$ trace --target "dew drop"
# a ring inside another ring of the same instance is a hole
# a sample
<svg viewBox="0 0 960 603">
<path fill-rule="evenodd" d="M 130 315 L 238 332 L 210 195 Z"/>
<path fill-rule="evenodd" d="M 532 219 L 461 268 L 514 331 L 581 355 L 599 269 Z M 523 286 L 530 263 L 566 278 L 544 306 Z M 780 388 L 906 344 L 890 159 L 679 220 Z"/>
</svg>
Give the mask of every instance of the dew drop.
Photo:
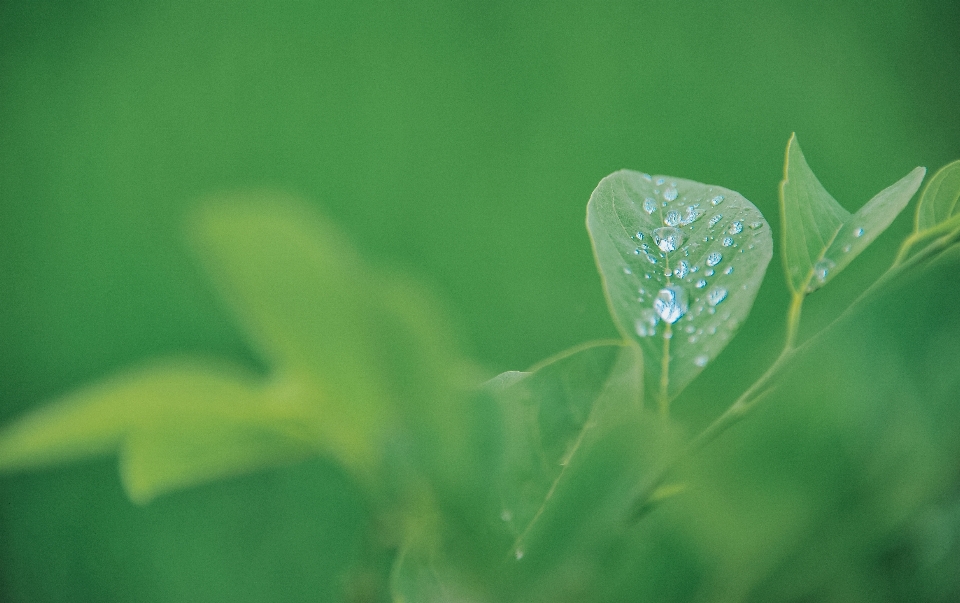
<svg viewBox="0 0 960 603">
<path fill-rule="evenodd" d="M 674 275 L 681 279 L 685 278 L 690 271 L 690 267 L 688 261 L 682 260 L 674 271 Z"/>
<path fill-rule="evenodd" d="M 864 232 L 864 228 L 859 228 L 854 231 L 854 236 L 858 238 L 863 236 Z"/>
<path fill-rule="evenodd" d="M 711 267 L 714 267 L 722 261 L 722 254 L 718 252 L 712 252 L 707 256 L 706 260 L 706 264 Z"/>
<path fill-rule="evenodd" d="M 664 218 L 664 223 L 668 226 L 672 227 L 678 225 L 681 220 L 681 214 L 677 211 L 673 210 L 673 211 L 668 212 Z"/>
<path fill-rule="evenodd" d="M 508 509 L 503 509 L 500 516 L 501 520 L 505 522 L 509 522 L 511 521 L 513 517 L 512 512 Z"/>
<path fill-rule="evenodd" d="M 655 181 L 657 185 L 661 185 L 665 183 L 665 179 L 663 178 L 659 178 Z"/>
<path fill-rule="evenodd" d="M 686 290 L 679 286 L 673 285 L 669 285 L 659 291 L 654 301 L 654 309 L 663 321 L 672 324 L 681 318 L 688 310 L 688 302 Z"/>
<path fill-rule="evenodd" d="M 632 272 L 628 267 L 624 267 L 623 269 L 623 273 L 627 275 L 631 275 L 632 273 Z"/>
<path fill-rule="evenodd" d="M 706 280 L 702 279 L 701 279 L 697 281 L 695 286 L 698 288 L 702 288 L 706 286 L 707 282 Z"/>
<path fill-rule="evenodd" d="M 729 275 L 733 273 L 734 269 L 734 267 L 733 266 L 729 266 L 724 270 L 724 274 L 725 274 Z"/>
<path fill-rule="evenodd" d="M 650 181 L 652 181 L 652 177 L 649 174 L 645 173 L 641 173 L 641 177 L 645 180 Z"/>
<path fill-rule="evenodd" d="M 743 223 L 739 221 L 735 221 L 729 226 L 728 232 L 733 235 L 740 234 L 743 230 Z"/>
<path fill-rule="evenodd" d="M 652 264 L 657 264 L 657 260 L 652 254 L 648 253 L 646 253 L 645 258 Z"/>
<path fill-rule="evenodd" d="M 713 287 L 707 294 L 707 301 L 711 306 L 715 306 L 722 302 L 726 298 L 728 293 L 727 289 L 720 287 Z"/>
<path fill-rule="evenodd" d="M 750 224 L 750 228 L 755 230 L 761 228 L 763 223 L 759 221 L 755 221 Z"/>
<path fill-rule="evenodd" d="M 712 205 L 716 206 L 723 202 L 724 198 L 724 196 L 723 195 L 719 195 L 714 197 L 711 201 Z"/>
<path fill-rule="evenodd" d="M 699 367 L 705 367 L 709 361 L 708 356 L 704 355 L 698 355 L 694 360 L 694 364 Z"/>
<path fill-rule="evenodd" d="M 694 223 L 706 213 L 699 209 L 695 206 L 689 206 L 686 210 L 686 214 L 680 223 L 683 225 L 688 225 Z"/>
<path fill-rule="evenodd" d="M 680 230 L 671 226 L 658 228 L 653 231 L 654 241 L 657 246 L 664 252 L 671 252 L 676 250 L 683 244 L 683 235 Z"/>
<path fill-rule="evenodd" d="M 693 325 L 689 325 L 684 329 L 686 333 L 691 334 L 693 334 L 696 330 L 696 329 Z"/>
<path fill-rule="evenodd" d="M 735 240 L 731 237 L 724 237 L 721 242 L 721 244 L 725 247 L 729 247 L 733 245 Z"/>
<path fill-rule="evenodd" d="M 844 246 L 843 251 L 848 253 L 849 252 L 851 251 L 852 247 L 852 245 L 848 244 Z"/>
<path fill-rule="evenodd" d="M 656 312 L 648 308 L 641 311 L 640 316 L 635 322 L 635 331 L 639 337 L 646 337 L 655 335 L 656 331 L 656 327 L 659 321 L 659 318 Z"/>
<path fill-rule="evenodd" d="M 644 201 L 643 206 L 644 211 L 648 214 L 652 214 L 655 210 L 656 212 L 657 206 L 656 201 L 652 198 L 647 197 Z"/>
<path fill-rule="evenodd" d="M 708 269 L 705 271 L 705 275 L 708 276 L 713 276 L 715 273 L 716 272 L 712 269 Z"/>
<path fill-rule="evenodd" d="M 636 248 L 634 252 L 636 255 L 640 255 L 641 254 L 641 250 L 638 246 L 638 248 Z"/>
<path fill-rule="evenodd" d="M 826 259 L 822 259 L 815 264 L 813 268 L 813 274 L 816 284 L 811 283 L 807 291 L 812 291 L 821 286 L 826 282 L 830 272 L 834 267 L 836 265 L 830 260 Z"/>
<path fill-rule="evenodd" d="M 521 560 L 524 556 L 524 551 L 521 549 L 517 549 L 515 552 L 515 558 L 517 561 Z"/>
<path fill-rule="evenodd" d="M 722 214 L 716 214 L 709 220 L 708 225 L 711 227 L 715 226 L 715 225 L 721 221 L 723 217 Z"/>
<path fill-rule="evenodd" d="M 644 238 L 644 234 L 640 231 L 638 231 L 635 235 L 638 240 L 643 240 Z"/>
<path fill-rule="evenodd" d="M 663 196 L 667 201 L 671 201 L 675 200 L 678 196 L 678 190 L 674 187 L 670 186 L 664 191 Z"/>
</svg>

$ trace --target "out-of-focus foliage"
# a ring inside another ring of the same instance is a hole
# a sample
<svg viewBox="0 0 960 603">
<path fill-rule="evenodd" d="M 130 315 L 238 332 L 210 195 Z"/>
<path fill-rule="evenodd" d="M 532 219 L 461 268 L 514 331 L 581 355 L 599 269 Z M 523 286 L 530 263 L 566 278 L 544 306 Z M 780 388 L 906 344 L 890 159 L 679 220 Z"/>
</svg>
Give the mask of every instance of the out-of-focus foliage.
<svg viewBox="0 0 960 603">
<path fill-rule="evenodd" d="M 281 189 L 317 202 L 381 275 L 400 267 L 425 278 L 457 316 L 467 353 L 495 372 L 520 368 L 580 342 L 614 335 L 582 226 L 583 204 L 600 178 L 622 166 L 674 173 L 736 189 L 772 220 L 784 138 L 798 130 L 824 184 L 848 211 L 919 163 L 934 168 L 960 156 L 958 10 L 956 3 L 727 3 L 713 7 L 628 2 L 598 5 L 423 0 L 397 7 L 364 2 L 275 5 L 170 2 L 157 5 L 3 2 L 0 18 L 0 424 L 90 383 L 172 356 L 219 357 L 253 389 L 275 378 L 276 362 L 221 303 L 183 242 L 182 224 L 197 199 L 222 190 Z M 956 436 L 960 338 L 956 252 L 900 278 L 804 354 L 757 413 L 711 444 L 671 485 L 687 484 L 623 533 L 630 545 L 601 560 L 608 579 L 590 594 L 602 600 L 890 600 L 956 601 L 960 534 Z M 163 494 L 146 506 L 130 505 L 111 459 L 0 478 L 0 599 L 14 601 L 158 601 L 367 600 L 383 594 L 398 535 L 381 530 L 367 488 L 326 460 L 307 460 Z M 741 332 L 670 405 L 679 433 L 697 433 L 775 356 L 787 294 L 780 274 L 772 270 Z M 397 586 L 408 576 L 435 576 L 437 550 L 472 575 L 485 576 L 487 551 L 472 551 L 468 543 L 494 542 L 506 527 L 474 483 L 456 483 L 440 467 L 421 469 L 467 497 L 432 501 L 436 511 L 419 517 L 427 542 L 405 551 L 424 571 L 393 574 Z M 880 271 L 909 222 L 900 220 L 803 309 L 811 329 L 826 323 Z M 461 403 L 489 453 L 504 434 L 483 431 L 491 405 L 486 393 Z M 488 454 L 472 476 L 494 471 Z M 643 573 L 619 561 L 642 560 Z M 493 510 L 492 526 L 474 520 Z M 438 527 L 437 516 L 460 518 Z"/>
</svg>

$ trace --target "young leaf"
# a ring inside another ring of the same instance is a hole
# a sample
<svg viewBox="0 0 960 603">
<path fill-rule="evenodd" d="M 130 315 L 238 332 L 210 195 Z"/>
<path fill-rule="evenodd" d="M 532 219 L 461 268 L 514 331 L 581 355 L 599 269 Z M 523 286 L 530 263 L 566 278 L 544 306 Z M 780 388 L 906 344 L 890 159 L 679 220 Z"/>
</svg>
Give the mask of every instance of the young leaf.
<svg viewBox="0 0 960 603">
<path fill-rule="evenodd" d="M 148 369 L 117 378 L 73 394 L 6 427 L 0 435 L 0 470 L 8 471 L 52 464 L 121 451 L 121 475 L 131 499 L 142 502 L 170 490 L 296 459 L 317 451 L 308 426 L 316 423 L 307 400 L 297 390 L 265 386 L 261 382 L 221 367 L 213 368 L 195 362 Z"/>
<path fill-rule="evenodd" d="M 914 195 L 925 175 L 925 168 L 919 167 L 897 182 L 876 195 L 854 214 L 847 211 L 826 191 L 808 166 L 796 138 L 793 134 L 787 146 L 783 179 L 780 186 L 781 212 L 783 236 L 783 258 L 788 284 L 795 295 L 805 295 L 823 286 L 844 268 L 887 228 Z"/>
<path fill-rule="evenodd" d="M 771 229 L 755 206 L 734 191 L 689 180 L 622 170 L 604 178 L 593 193 L 588 204 L 587 225 L 613 317 L 622 333 L 642 346 L 647 373 L 648 391 L 658 391 L 662 410 L 724 348 L 750 310 L 772 254 Z"/>
<path fill-rule="evenodd" d="M 940 237 L 951 235 L 954 240 L 960 235 L 960 159 L 941 168 L 928 182 L 921 194 L 916 211 L 914 231 L 903 244 L 900 256 L 904 257 L 924 248 Z"/>
</svg>

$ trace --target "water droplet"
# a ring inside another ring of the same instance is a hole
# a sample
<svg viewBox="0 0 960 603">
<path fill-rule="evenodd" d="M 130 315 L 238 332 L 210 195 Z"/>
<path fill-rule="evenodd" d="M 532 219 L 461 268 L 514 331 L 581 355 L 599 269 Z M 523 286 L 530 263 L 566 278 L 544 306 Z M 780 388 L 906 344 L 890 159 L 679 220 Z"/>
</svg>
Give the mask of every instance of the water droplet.
<svg viewBox="0 0 960 603">
<path fill-rule="evenodd" d="M 665 183 L 665 179 L 663 178 L 659 178 L 655 181 L 657 185 L 661 185 Z"/>
<path fill-rule="evenodd" d="M 703 216 L 705 212 L 696 208 L 696 206 L 689 206 L 686 210 L 686 214 L 680 223 L 683 225 L 688 225 L 693 223 Z"/>
<path fill-rule="evenodd" d="M 691 334 L 695 332 L 696 328 L 692 325 L 689 325 L 684 329 L 686 333 Z"/>
<path fill-rule="evenodd" d="M 691 267 L 690 270 L 691 273 L 695 273 L 699 272 L 700 268 L 700 267 L 695 265 Z"/>
<path fill-rule="evenodd" d="M 722 261 L 722 254 L 718 252 L 712 252 L 707 256 L 706 260 L 706 264 L 711 267 L 714 267 Z"/>
<path fill-rule="evenodd" d="M 830 272 L 835 266 L 834 262 L 828 259 L 822 259 L 815 264 L 813 268 L 813 274 L 815 283 L 812 282 L 808 288 L 808 292 L 812 291 L 821 286 L 826 282 Z"/>
<path fill-rule="evenodd" d="M 649 174 L 645 173 L 641 173 L 641 177 L 646 180 L 648 181 L 652 181 L 652 177 Z"/>
<path fill-rule="evenodd" d="M 728 293 L 727 289 L 720 287 L 713 287 L 707 294 L 707 301 L 711 306 L 715 306 L 722 302 L 726 298 Z"/>
<path fill-rule="evenodd" d="M 645 256 L 648 261 L 652 264 L 657 264 L 657 258 L 656 258 L 651 254 L 646 252 Z"/>
<path fill-rule="evenodd" d="M 635 235 L 638 240 L 643 240 L 644 238 L 644 234 L 640 231 L 638 231 Z"/>
<path fill-rule="evenodd" d="M 705 275 L 708 276 L 713 276 L 715 273 L 716 272 L 712 269 L 708 269 L 705 271 Z"/>
<path fill-rule="evenodd" d="M 728 232 L 733 235 L 740 234 L 743 230 L 743 223 L 739 221 L 735 221 L 729 226 Z"/>
<path fill-rule="evenodd" d="M 655 210 L 656 212 L 657 206 L 656 201 L 652 198 L 647 197 L 644 201 L 643 206 L 644 211 L 648 214 L 652 214 Z"/>
<path fill-rule="evenodd" d="M 721 242 L 721 244 L 725 247 L 729 247 L 733 245 L 735 240 L 731 237 L 724 237 Z"/>
<path fill-rule="evenodd" d="M 723 195 L 719 195 L 714 197 L 711 201 L 712 205 L 716 206 L 723 202 L 724 198 L 724 196 Z"/>
<path fill-rule="evenodd" d="M 664 223 L 668 226 L 672 227 L 678 225 L 681 220 L 681 214 L 677 211 L 673 210 L 673 211 L 668 212 L 664 218 Z"/>
<path fill-rule="evenodd" d="M 675 200 L 678 196 L 678 190 L 674 187 L 670 186 L 664 191 L 663 196 L 667 201 L 671 201 Z"/>
<path fill-rule="evenodd" d="M 624 267 L 623 269 L 623 273 L 627 275 L 631 275 L 632 273 L 632 272 L 628 267 Z"/>
<path fill-rule="evenodd" d="M 844 246 L 843 251 L 848 253 L 849 252 L 851 251 L 852 247 L 852 245 L 848 244 Z"/>
<path fill-rule="evenodd" d="M 709 361 L 708 356 L 704 355 L 698 355 L 694 360 L 694 364 L 699 367 L 705 367 Z"/>
<path fill-rule="evenodd" d="M 724 270 L 724 274 L 730 275 L 731 274 L 734 272 L 734 268 L 733 266 L 729 266 Z"/>
<path fill-rule="evenodd" d="M 750 228 L 755 230 L 760 228 L 761 226 L 762 228 L 762 222 L 758 221 L 756 221 L 749 224 Z"/>
<path fill-rule="evenodd" d="M 663 252 L 671 252 L 676 250 L 683 244 L 683 235 L 680 230 L 672 227 L 661 227 L 653 230 L 654 242 Z"/>
<path fill-rule="evenodd" d="M 504 509 L 501 513 L 500 517 L 502 521 L 506 522 L 510 522 L 513 518 L 512 513 L 509 509 Z"/>
<path fill-rule="evenodd" d="M 696 282 L 696 287 L 698 288 L 702 288 L 706 286 L 707 282 L 706 280 L 702 279 L 701 279 Z"/>
<path fill-rule="evenodd" d="M 686 290 L 679 286 L 673 285 L 669 285 L 659 291 L 654 302 L 654 309 L 661 319 L 670 324 L 674 323 L 682 317 L 688 310 L 688 303 Z"/>
<path fill-rule="evenodd" d="M 648 308 L 641 311 L 640 316 L 635 322 L 635 331 L 638 336 L 645 337 L 656 335 L 656 327 L 659 321 L 659 318 L 656 312 Z"/>
<path fill-rule="evenodd" d="M 711 227 L 715 226 L 715 225 L 721 221 L 723 217 L 722 214 L 716 214 L 709 220 L 708 225 Z"/>
<path fill-rule="evenodd" d="M 521 549 L 517 549 L 515 552 L 515 558 L 517 561 L 521 560 L 524 556 L 524 551 Z"/>
<path fill-rule="evenodd" d="M 690 267 L 688 261 L 682 260 L 674 271 L 675 276 L 681 279 L 685 278 L 690 271 Z"/>
<path fill-rule="evenodd" d="M 864 232 L 864 228 L 859 228 L 854 231 L 854 236 L 858 238 L 863 236 Z"/>
<path fill-rule="evenodd" d="M 638 246 L 638 248 L 636 248 L 634 252 L 636 255 L 640 255 L 641 254 L 641 250 Z"/>
</svg>

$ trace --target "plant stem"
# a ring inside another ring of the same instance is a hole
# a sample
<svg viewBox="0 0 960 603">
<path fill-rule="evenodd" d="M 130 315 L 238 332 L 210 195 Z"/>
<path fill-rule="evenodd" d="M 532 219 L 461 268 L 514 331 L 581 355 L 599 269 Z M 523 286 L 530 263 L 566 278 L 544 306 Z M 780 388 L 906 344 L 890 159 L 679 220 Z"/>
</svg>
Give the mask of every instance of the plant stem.
<svg viewBox="0 0 960 603">
<path fill-rule="evenodd" d="M 752 384 L 719 416 L 689 443 L 672 461 L 668 463 L 643 488 L 637 497 L 630 518 L 635 519 L 643 512 L 650 497 L 680 463 L 696 453 L 741 419 L 774 389 L 766 386 L 796 355 L 802 352 L 847 316 L 881 287 L 907 269 L 913 268 L 950 246 L 960 234 L 950 233 L 936 240 L 921 251 L 904 261 L 907 244 L 903 246 L 890 267 L 866 289 L 841 313 L 824 327 L 798 346 L 796 343 L 805 293 L 794 293 L 788 311 L 784 347 L 776 359 L 760 377 Z M 661 383 L 661 414 L 665 416 L 663 385 Z"/>
</svg>

